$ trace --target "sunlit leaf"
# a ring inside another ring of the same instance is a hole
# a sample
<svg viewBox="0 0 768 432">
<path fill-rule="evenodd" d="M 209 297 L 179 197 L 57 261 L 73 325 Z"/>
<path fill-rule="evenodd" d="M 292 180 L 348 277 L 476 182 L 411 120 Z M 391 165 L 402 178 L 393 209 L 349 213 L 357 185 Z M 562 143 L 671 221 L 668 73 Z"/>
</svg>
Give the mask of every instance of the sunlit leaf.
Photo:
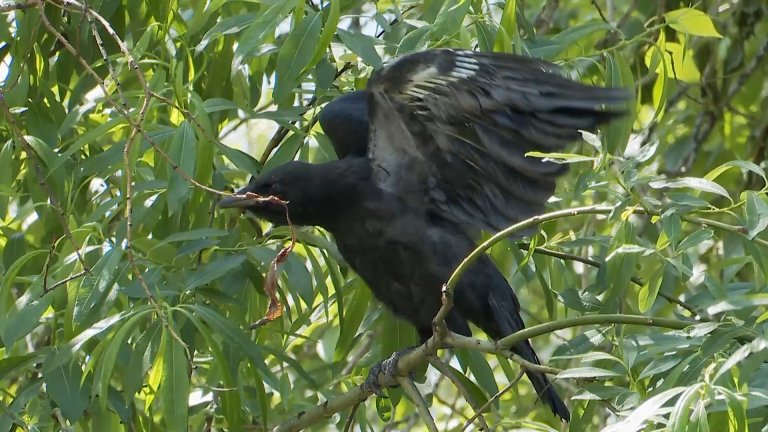
<svg viewBox="0 0 768 432">
<path fill-rule="evenodd" d="M 676 30 L 686 34 L 710 37 L 716 37 L 721 38 L 722 36 L 715 28 L 711 19 L 707 14 L 699 10 L 691 8 L 682 8 L 666 12 L 664 15 L 669 25 Z"/>
</svg>

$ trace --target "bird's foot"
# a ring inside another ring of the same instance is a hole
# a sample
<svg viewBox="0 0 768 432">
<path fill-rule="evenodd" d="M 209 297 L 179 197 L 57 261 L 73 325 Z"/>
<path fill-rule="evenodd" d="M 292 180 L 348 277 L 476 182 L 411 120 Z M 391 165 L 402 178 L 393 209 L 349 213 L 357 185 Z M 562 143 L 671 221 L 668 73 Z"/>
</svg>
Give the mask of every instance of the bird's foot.
<svg viewBox="0 0 768 432">
<path fill-rule="evenodd" d="M 386 382 L 395 382 L 397 375 L 397 366 L 401 357 L 406 354 L 415 349 L 417 347 L 410 347 L 403 350 L 395 352 L 388 358 L 372 366 L 368 376 L 362 385 L 363 389 L 373 393 L 381 397 L 385 396 L 382 391 L 383 389 L 379 379 L 380 374 L 384 376 Z M 412 381 L 415 377 L 413 370 L 409 373 L 409 377 Z M 394 387 L 397 385 L 393 385 L 390 387 Z"/>
</svg>

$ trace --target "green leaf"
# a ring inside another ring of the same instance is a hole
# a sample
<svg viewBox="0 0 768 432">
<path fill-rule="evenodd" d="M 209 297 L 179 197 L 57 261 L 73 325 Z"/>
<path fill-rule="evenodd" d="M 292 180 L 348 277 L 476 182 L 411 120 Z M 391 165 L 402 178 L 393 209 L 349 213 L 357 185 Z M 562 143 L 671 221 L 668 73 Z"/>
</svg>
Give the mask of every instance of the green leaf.
<svg viewBox="0 0 768 432">
<path fill-rule="evenodd" d="M 727 198 L 732 201 L 726 189 L 712 181 L 701 178 L 686 177 L 682 178 L 658 180 L 649 182 L 649 186 L 656 189 L 669 188 L 688 188 L 700 191 L 713 193 Z"/>
<path fill-rule="evenodd" d="M 210 350 L 215 362 L 216 372 L 221 374 L 223 383 L 226 388 L 234 388 L 237 384 L 233 376 L 228 359 L 224 354 L 219 344 L 210 328 L 203 323 L 199 318 L 184 309 L 178 309 L 178 311 L 184 314 L 196 328 L 201 336 L 205 339 L 207 346 Z M 223 391 L 219 393 L 221 399 L 224 415 L 230 427 L 234 430 L 239 430 L 243 420 L 241 412 L 242 404 L 242 399 L 239 391 Z M 267 421 L 266 412 L 261 419 L 265 425 Z"/>
<path fill-rule="evenodd" d="M 217 332 L 229 344 L 235 347 L 247 356 L 250 360 L 252 365 L 259 370 L 266 384 L 273 388 L 278 388 L 278 379 L 265 363 L 261 347 L 257 346 L 243 331 L 243 330 L 230 321 L 221 316 L 219 313 L 204 305 L 183 305 L 184 308 L 201 317 L 205 323 Z M 304 372 L 300 368 L 297 372 Z"/>
<path fill-rule="evenodd" d="M 13 355 L 0 358 L 0 379 L 5 379 L 14 372 L 17 376 L 22 375 L 27 372 L 22 372 L 21 370 L 43 359 L 44 355 L 38 351 L 34 353 L 29 353 L 21 355 Z"/>
<path fill-rule="evenodd" d="M 433 25 L 432 25 L 430 34 L 432 39 L 450 39 L 454 38 L 462 26 L 470 6 L 471 2 L 466 0 L 449 0 L 441 2 L 442 6 Z"/>
<path fill-rule="evenodd" d="M 205 112 L 209 114 L 224 111 L 235 111 L 241 108 L 234 102 L 228 99 L 220 98 L 212 98 L 204 101 L 203 103 Z"/>
<path fill-rule="evenodd" d="M 655 416 L 660 415 L 660 409 L 670 400 L 686 390 L 686 387 L 676 387 L 660 393 L 646 400 L 641 406 L 636 409 L 626 418 L 622 421 L 613 425 L 603 429 L 606 432 L 621 432 L 641 430 L 648 420 Z"/>
<path fill-rule="evenodd" d="M 577 368 L 573 368 L 564 370 L 557 375 L 557 379 L 574 378 L 586 378 L 595 379 L 622 376 L 623 374 L 610 370 L 593 367 L 581 367 Z"/>
<path fill-rule="evenodd" d="M 664 13 L 667 22 L 672 28 L 682 33 L 693 35 L 708 37 L 713 37 L 722 38 L 722 35 L 716 30 L 710 17 L 703 12 L 696 9 L 688 8 L 681 8 Z"/>
<path fill-rule="evenodd" d="M 631 96 L 627 102 L 622 107 L 625 113 L 622 117 L 614 120 L 606 126 L 603 136 L 604 146 L 610 154 L 615 154 L 619 151 L 623 151 L 629 140 L 635 118 L 634 111 L 634 91 L 635 79 L 629 64 L 622 55 L 615 53 L 609 53 L 607 60 L 606 83 L 609 87 L 620 88 L 626 88 Z"/>
<path fill-rule="evenodd" d="M 137 325 L 150 313 L 155 309 L 146 308 L 123 321 L 119 321 L 120 324 L 112 338 L 106 338 L 99 344 L 102 346 L 101 355 L 96 363 L 96 370 L 94 376 L 94 383 L 93 394 L 99 396 L 98 403 L 101 409 L 106 409 L 108 399 L 109 385 L 114 369 L 118 354 L 123 347 L 126 339 L 130 333 L 135 330 Z"/>
<path fill-rule="evenodd" d="M 258 175 L 262 168 L 260 163 L 250 155 L 238 149 L 233 148 L 217 142 L 215 144 L 217 149 L 239 169 L 247 172 L 252 175 Z"/>
<path fill-rule="evenodd" d="M 0 313 L 4 315 L 8 314 L 9 310 L 12 306 L 7 303 L 11 300 L 18 296 L 11 292 L 11 288 L 16 279 L 19 272 L 26 263 L 38 256 L 49 253 L 47 250 L 35 250 L 27 253 L 19 258 L 8 268 L 2 278 L 2 282 L 0 285 Z M 11 341 L 5 339 L 5 335 L 8 323 L 8 320 L 0 320 L 0 334 L 6 347 L 12 345 Z"/>
<path fill-rule="evenodd" d="M 747 423 L 748 423 L 746 413 L 746 400 L 742 397 L 731 390 L 723 387 L 717 387 L 716 391 L 724 396 L 727 404 L 729 423 L 729 430 L 739 431 L 748 430 Z"/>
<path fill-rule="evenodd" d="M 702 228 L 689 235 L 681 241 L 678 245 L 676 249 L 679 251 L 683 251 L 693 247 L 705 241 L 712 239 L 714 236 L 714 231 L 707 229 Z"/>
<path fill-rule="evenodd" d="M 6 268 L 10 267 L 15 261 L 27 253 L 24 234 L 20 232 L 14 232 L 9 229 L 4 234 L 6 238 L 6 242 L 2 254 L 2 265 Z M 9 231 L 14 233 L 9 235 Z"/>
<path fill-rule="evenodd" d="M 169 156 L 172 162 L 184 173 L 194 179 L 196 162 L 197 144 L 197 139 L 193 127 L 188 121 L 184 121 L 177 129 L 170 147 Z M 170 215 L 179 212 L 190 193 L 192 185 L 187 182 L 179 173 L 172 170 L 169 178 L 167 203 Z"/>
<path fill-rule="evenodd" d="M 369 36 L 358 33 L 355 33 L 339 28 L 337 32 L 341 40 L 347 48 L 362 59 L 367 64 L 371 66 L 375 69 L 380 69 L 383 65 L 382 59 L 376 51 L 375 46 L 375 39 Z"/>
<path fill-rule="evenodd" d="M 493 372 L 486 358 L 479 352 L 471 350 L 457 349 L 456 354 L 462 367 L 469 369 L 472 373 L 479 386 L 488 394 L 492 395 L 497 393 L 499 389 L 495 380 Z"/>
<path fill-rule="evenodd" d="M 163 418 L 168 430 L 186 431 L 188 427 L 188 404 L 190 383 L 188 369 L 188 364 L 184 348 L 179 341 L 168 332 L 164 337 L 166 346 L 163 361 L 163 372 L 160 384 L 160 392 L 163 405 Z"/>
<path fill-rule="evenodd" d="M 768 305 L 768 294 L 752 294 L 750 295 L 735 295 L 730 298 L 718 302 L 708 307 L 707 312 L 711 315 L 715 315 L 729 311 L 743 309 L 750 309 Z"/>
<path fill-rule="evenodd" d="M 243 13 L 222 19 L 207 31 L 195 49 L 195 54 L 199 54 L 203 52 L 210 42 L 214 39 L 222 35 L 235 34 L 250 26 L 259 15 L 256 13 Z"/>
<path fill-rule="evenodd" d="M 309 12 L 289 34 L 279 52 L 276 63 L 275 72 L 276 82 L 273 94 L 274 101 L 280 105 L 290 102 L 293 91 L 299 83 L 303 72 L 314 65 L 312 61 L 315 50 L 315 44 L 320 36 L 322 17 L 320 13 Z"/>
<path fill-rule="evenodd" d="M 334 360 L 342 360 L 349 354 L 361 323 L 362 323 L 371 300 L 371 291 L 365 286 L 360 278 L 354 278 L 343 290 L 349 293 L 345 298 L 346 301 L 343 308 L 339 307 L 339 316 L 340 333 L 336 343 L 334 355 Z"/>
<path fill-rule="evenodd" d="M 645 367 L 638 377 L 638 379 L 643 379 L 660 375 L 670 370 L 682 362 L 683 359 L 678 355 L 672 354 L 655 358 Z"/>
<path fill-rule="evenodd" d="M 295 158 L 297 153 L 304 143 L 304 135 L 293 133 L 286 140 L 281 143 L 277 150 L 272 156 L 264 165 L 264 171 L 267 172 L 292 160 Z"/>
<path fill-rule="evenodd" d="M 61 410 L 63 416 L 71 422 L 75 422 L 82 417 L 88 405 L 89 401 L 88 397 L 89 389 L 82 387 L 83 372 L 79 364 L 75 361 L 71 361 L 55 368 L 44 368 L 42 378 L 46 385 L 47 393 L 51 399 Z"/>
<path fill-rule="evenodd" d="M 126 267 L 120 265 L 123 255 L 123 250 L 119 247 L 115 246 L 108 250 L 98 261 L 91 270 L 91 274 L 84 276 L 78 289 L 73 312 L 73 321 L 80 326 L 88 326 L 102 315 L 102 307 L 110 293 L 120 272 L 119 270 Z"/>
<path fill-rule="evenodd" d="M 748 231 L 747 236 L 750 240 L 752 239 L 768 227 L 768 205 L 758 194 L 753 191 L 747 191 L 747 196 L 745 209 L 746 217 L 746 224 Z"/>
<path fill-rule="evenodd" d="M 319 41 L 315 47 L 315 50 L 311 64 L 317 64 L 321 59 L 325 57 L 330 44 L 332 41 L 337 29 L 340 16 L 341 6 L 341 2 L 329 2 L 329 11 L 319 39 Z"/>
<path fill-rule="evenodd" d="M 40 297 L 43 289 L 38 285 L 36 290 L 29 290 L 19 297 L 16 301 L 10 312 L 4 317 L 4 330 L 2 334 L 3 341 L 7 346 L 11 346 L 17 341 L 26 336 L 33 330 L 41 324 L 40 319 L 53 300 L 53 296 L 49 296 Z"/>
<path fill-rule="evenodd" d="M 656 300 L 662 280 L 662 273 L 658 271 L 651 273 L 651 277 L 641 288 L 638 294 L 638 301 L 640 312 L 647 312 Z"/>
<path fill-rule="evenodd" d="M 256 20 L 248 20 L 251 24 L 239 38 L 233 57 L 231 72 L 233 74 L 239 70 L 249 57 L 263 47 L 264 40 L 274 35 L 274 32 L 279 23 L 286 17 L 290 10 L 294 7 L 295 3 L 290 1 L 279 1 L 269 6 L 266 10 L 259 11 Z M 267 3 L 262 3 L 263 8 L 267 6 Z M 238 21 L 237 25 L 242 24 Z"/>
<path fill-rule="evenodd" d="M 428 37 L 432 27 L 428 25 L 416 29 L 410 32 L 405 36 L 402 39 L 397 48 L 396 55 L 398 56 L 413 52 L 424 50 L 428 47 L 429 38 Z"/>
<path fill-rule="evenodd" d="M 516 15 L 517 17 L 516 9 L 517 1 L 511 0 L 507 0 L 503 9 L 499 27 L 493 44 L 493 50 L 499 52 L 511 52 L 509 42 L 511 36 L 517 33 Z"/>
<path fill-rule="evenodd" d="M 669 418 L 669 424 L 667 430 L 670 430 L 674 432 L 684 432 L 688 430 L 689 423 L 691 416 L 692 406 L 699 400 L 704 383 L 696 383 L 686 389 L 678 399 Z"/>
<path fill-rule="evenodd" d="M 205 228 L 201 229 L 198 229 L 182 232 L 172 234 L 162 240 L 161 244 L 183 241 L 206 239 L 213 237 L 222 237 L 230 234 L 228 231 L 219 229 L 209 228 Z"/>
<path fill-rule="evenodd" d="M 494 41 L 496 37 L 497 28 L 492 24 L 487 22 L 481 21 L 477 21 L 475 24 L 475 28 L 477 35 L 478 42 L 478 46 L 480 51 L 494 51 Z"/>
<path fill-rule="evenodd" d="M 185 290 L 190 290 L 209 283 L 227 274 L 235 268 L 240 266 L 247 258 L 243 255 L 228 255 L 212 261 L 193 271 L 187 279 L 185 285 Z"/>
<path fill-rule="evenodd" d="M 745 171 L 749 171 L 761 177 L 764 181 L 764 185 L 768 186 L 768 180 L 765 171 L 760 167 L 752 162 L 740 160 L 735 160 L 724 163 L 711 171 L 703 178 L 713 181 L 725 172 L 734 167 L 739 168 Z"/>
</svg>

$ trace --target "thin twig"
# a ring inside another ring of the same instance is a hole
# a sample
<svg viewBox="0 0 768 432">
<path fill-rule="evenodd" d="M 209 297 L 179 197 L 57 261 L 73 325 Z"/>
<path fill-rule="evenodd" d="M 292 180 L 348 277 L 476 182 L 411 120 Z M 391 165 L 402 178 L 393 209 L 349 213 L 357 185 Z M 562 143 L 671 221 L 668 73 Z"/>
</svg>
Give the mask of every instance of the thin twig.
<svg viewBox="0 0 768 432">
<path fill-rule="evenodd" d="M 607 24 L 612 25 L 611 24 L 608 18 L 606 17 L 601 8 L 597 2 L 597 0 L 591 0 L 592 5 L 594 6 L 598 14 L 603 22 Z"/>
<path fill-rule="evenodd" d="M 430 432 L 438 432 L 438 429 L 430 412 L 429 407 L 413 381 L 409 377 L 399 376 L 395 378 L 398 384 L 402 387 L 404 391 L 416 405 L 418 414 L 427 427 Z"/>
<path fill-rule="evenodd" d="M 8 13 L 14 11 L 22 11 L 33 8 L 37 6 L 37 1 L 32 1 L 32 0 L 25 3 L 15 3 L 4 5 L 0 5 L 0 13 Z"/>
<path fill-rule="evenodd" d="M 55 253 L 56 246 L 59 239 L 58 237 L 52 240 L 48 255 L 46 256 L 46 260 L 44 264 L 44 269 L 42 277 L 43 279 L 42 283 L 43 287 L 43 292 L 44 294 L 48 292 L 48 288 L 47 284 L 52 258 Z"/>
<path fill-rule="evenodd" d="M 504 394 L 509 391 L 516 386 L 518 382 L 523 378 L 524 372 L 520 371 L 515 379 L 502 389 L 498 392 L 491 398 L 482 406 L 478 409 L 472 417 L 466 421 L 461 431 L 467 430 L 472 423 L 476 418 L 481 418 L 483 412 L 500 398 Z"/>
<path fill-rule="evenodd" d="M 475 417 L 480 424 L 482 430 L 489 431 L 491 430 L 482 414 L 481 410 L 482 406 L 478 406 L 471 394 L 464 384 L 456 375 L 453 369 L 447 364 L 437 357 L 430 360 L 430 364 L 434 367 L 444 376 L 454 384 L 461 394 L 464 399 L 470 404 L 475 412 Z"/>
<path fill-rule="evenodd" d="M 46 289 L 48 290 L 44 290 L 43 295 L 54 290 L 60 286 L 64 285 L 69 282 L 84 276 L 88 273 L 84 270 L 82 271 L 71 275 L 64 279 L 53 284 Z"/>
<path fill-rule="evenodd" d="M 354 422 L 354 418 L 357 411 L 362 402 L 362 401 L 359 402 L 353 405 L 342 432 L 349 432 L 352 430 L 352 426 Z"/>
</svg>

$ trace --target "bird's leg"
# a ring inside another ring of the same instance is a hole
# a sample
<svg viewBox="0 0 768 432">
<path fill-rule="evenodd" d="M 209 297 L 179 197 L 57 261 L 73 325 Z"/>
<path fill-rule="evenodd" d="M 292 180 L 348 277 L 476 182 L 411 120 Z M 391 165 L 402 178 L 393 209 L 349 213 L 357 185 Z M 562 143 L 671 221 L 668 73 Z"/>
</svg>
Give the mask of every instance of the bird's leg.
<svg viewBox="0 0 768 432">
<path fill-rule="evenodd" d="M 397 366 L 400 358 L 419 346 L 413 346 L 393 353 L 390 357 L 372 366 L 368 376 L 362 385 L 363 389 L 379 396 L 383 396 L 382 387 L 380 383 L 379 376 L 381 374 L 385 377 L 385 381 L 393 383 L 396 382 L 397 372 Z M 415 379 L 414 371 L 410 371 L 408 375 L 411 380 Z M 397 387 L 394 383 L 391 387 Z"/>
</svg>

